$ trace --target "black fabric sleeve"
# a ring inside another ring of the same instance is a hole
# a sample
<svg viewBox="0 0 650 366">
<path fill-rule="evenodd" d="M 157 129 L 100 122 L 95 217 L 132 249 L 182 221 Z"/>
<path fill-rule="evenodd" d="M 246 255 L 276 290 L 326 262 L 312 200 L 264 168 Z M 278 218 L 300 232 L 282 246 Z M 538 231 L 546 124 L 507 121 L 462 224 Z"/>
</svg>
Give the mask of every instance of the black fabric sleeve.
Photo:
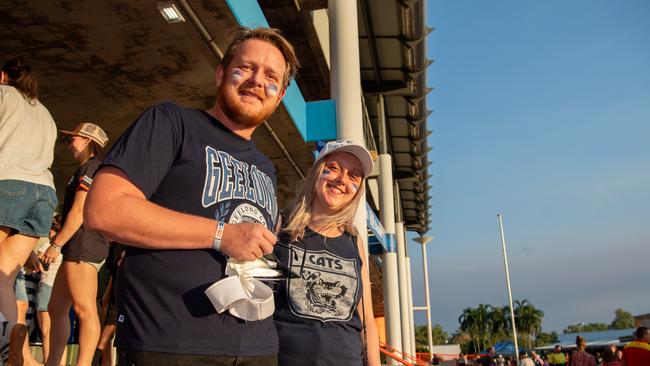
<svg viewBox="0 0 650 366">
<path fill-rule="evenodd" d="M 93 157 L 79 168 L 77 173 L 75 175 L 76 179 L 78 179 L 77 186 L 77 190 L 83 190 L 88 191 L 92 184 L 95 174 L 99 168 L 100 162 L 99 158 Z"/>
<path fill-rule="evenodd" d="M 140 189 L 148 200 L 157 190 L 176 158 L 180 149 L 182 138 L 178 111 L 179 107 L 171 103 L 165 103 L 148 108 L 124 133 L 117 141 L 103 161 L 102 166 L 114 166 L 121 170 L 127 175 L 130 182 Z"/>
</svg>

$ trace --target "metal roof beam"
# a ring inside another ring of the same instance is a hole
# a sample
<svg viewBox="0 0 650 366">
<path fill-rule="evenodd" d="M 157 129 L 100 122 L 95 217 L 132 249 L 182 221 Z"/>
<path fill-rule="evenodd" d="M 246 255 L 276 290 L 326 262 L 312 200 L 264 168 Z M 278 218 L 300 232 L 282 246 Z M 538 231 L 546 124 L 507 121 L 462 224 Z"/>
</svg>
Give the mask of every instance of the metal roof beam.
<svg viewBox="0 0 650 366">
<path fill-rule="evenodd" d="M 368 0 L 361 0 L 361 11 L 365 27 L 366 32 L 368 39 L 368 44 L 370 51 L 370 56 L 375 76 L 375 81 L 377 85 L 382 85 L 382 79 L 381 75 L 379 71 L 379 54 L 378 54 L 372 17 L 370 7 Z"/>
<path fill-rule="evenodd" d="M 427 88 L 429 87 L 425 88 L 424 89 L 420 95 L 416 97 L 405 97 L 405 98 L 410 104 L 414 106 L 420 103 L 433 89 L 434 88 Z"/>
<path fill-rule="evenodd" d="M 294 0 L 295 3 L 299 6 L 299 10 L 305 10 L 310 11 L 323 9 L 327 9 L 328 7 L 328 0 Z"/>
<path fill-rule="evenodd" d="M 362 80 L 362 86 L 364 94 L 371 95 L 376 95 L 381 94 L 387 96 L 397 96 L 414 95 L 414 92 L 408 85 L 404 80 L 388 80 L 382 81 L 378 83 L 377 80 Z"/>
<path fill-rule="evenodd" d="M 412 49 L 414 48 L 423 41 L 424 41 L 429 34 L 435 30 L 435 28 L 427 27 L 426 27 L 423 32 L 422 36 L 411 39 L 408 39 L 404 38 L 400 41 L 404 44 L 409 48 Z"/>
</svg>

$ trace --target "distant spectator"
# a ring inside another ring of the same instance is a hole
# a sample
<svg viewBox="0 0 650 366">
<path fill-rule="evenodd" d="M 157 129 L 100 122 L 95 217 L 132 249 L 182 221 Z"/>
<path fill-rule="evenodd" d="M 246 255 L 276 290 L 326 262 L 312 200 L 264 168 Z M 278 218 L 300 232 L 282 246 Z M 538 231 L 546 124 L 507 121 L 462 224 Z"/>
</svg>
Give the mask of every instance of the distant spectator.
<svg viewBox="0 0 650 366">
<path fill-rule="evenodd" d="M 460 353 L 459 356 L 456 361 L 456 366 L 465 366 L 469 363 L 468 362 L 466 355 L 462 353 Z"/>
<path fill-rule="evenodd" d="M 440 365 L 441 360 L 439 356 L 436 354 L 434 354 L 431 361 L 432 365 Z"/>
<path fill-rule="evenodd" d="M 616 352 L 616 356 L 617 360 L 621 362 L 622 364 L 623 356 L 623 351 L 620 349 L 619 348 Z"/>
<path fill-rule="evenodd" d="M 637 328 L 635 333 L 636 339 L 625 346 L 623 352 L 623 359 L 625 366 L 646 366 L 650 365 L 650 332 L 646 326 Z"/>
<path fill-rule="evenodd" d="M 503 355 L 498 355 L 498 357 L 496 359 L 496 365 L 499 366 L 505 366 L 505 364 L 506 360 L 504 359 Z"/>
<path fill-rule="evenodd" d="M 564 353 L 562 351 L 562 347 L 559 345 L 555 345 L 553 353 L 549 354 L 548 359 L 549 365 L 552 366 L 566 366 L 567 360 Z"/>
<path fill-rule="evenodd" d="M 593 355 L 586 352 L 586 342 L 584 338 L 580 336 L 576 336 L 576 343 L 577 349 L 572 352 L 571 359 L 571 366 L 596 366 L 596 361 Z"/>
<path fill-rule="evenodd" d="M 534 362 L 533 361 L 526 352 L 520 352 L 520 357 L 519 366 L 535 366 Z"/>
<path fill-rule="evenodd" d="M 549 360 L 548 358 L 548 354 L 543 354 L 542 358 L 543 360 L 543 366 L 550 366 Z"/>
<path fill-rule="evenodd" d="M 480 358 L 479 363 L 480 365 L 485 366 L 489 366 L 496 365 L 496 351 L 494 347 L 490 347 L 489 351 L 488 349 L 488 354 Z"/>
<path fill-rule="evenodd" d="M 541 357 L 533 350 L 532 349 L 530 357 L 533 362 L 534 362 L 535 366 L 541 366 L 543 365 L 543 361 Z"/>
<path fill-rule="evenodd" d="M 602 366 L 621 366 L 622 364 L 620 360 L 616 357 L 617 350 L 615 345 L 613 345 L 605 349 L 602 355 Z"/>
</svg>

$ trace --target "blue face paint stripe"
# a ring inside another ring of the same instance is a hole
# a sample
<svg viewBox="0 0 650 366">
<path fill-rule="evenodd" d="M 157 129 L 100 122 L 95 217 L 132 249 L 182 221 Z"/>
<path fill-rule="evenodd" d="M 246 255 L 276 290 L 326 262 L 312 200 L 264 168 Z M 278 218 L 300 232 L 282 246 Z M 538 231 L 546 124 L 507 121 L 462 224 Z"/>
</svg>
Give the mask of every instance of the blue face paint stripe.
<svg viewBox="0 0 650 366">
<path fill-rule="evenodd" d="M 270 84 L 270 83 L 265 85 L 265 90 L 268 96 L 277 96 L 279 91 L 279 86 L 274 84 Z"/>
<path fill-rule="evenodd" d="M 320 179 L 326 179 L 331 173 L 331 171 L 327 169 L 323 169 L 323 170 L 319 176 Z"/>
</svg>

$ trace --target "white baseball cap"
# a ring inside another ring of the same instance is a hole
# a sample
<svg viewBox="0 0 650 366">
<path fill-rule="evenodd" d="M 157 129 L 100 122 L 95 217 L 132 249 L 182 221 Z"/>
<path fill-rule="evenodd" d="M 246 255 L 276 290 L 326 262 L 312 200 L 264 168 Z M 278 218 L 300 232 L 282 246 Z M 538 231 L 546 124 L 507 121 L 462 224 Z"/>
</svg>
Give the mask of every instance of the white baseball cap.
<svg viewBox="0 0 650 366">
<path fill-rule="evenodd" d="M 330 154 L 334 152 L 346 152 L 352 154 L 360 161 L 363 171 L 364 178 L 369 176 L 373 169 L 373 160 L 368 150 L 366 149 L 361 141 L 354 139 L 345 139 L 341 140 L 329 141 L 321 150 L 315 163 L 317 163 Z"/>
</svg>

